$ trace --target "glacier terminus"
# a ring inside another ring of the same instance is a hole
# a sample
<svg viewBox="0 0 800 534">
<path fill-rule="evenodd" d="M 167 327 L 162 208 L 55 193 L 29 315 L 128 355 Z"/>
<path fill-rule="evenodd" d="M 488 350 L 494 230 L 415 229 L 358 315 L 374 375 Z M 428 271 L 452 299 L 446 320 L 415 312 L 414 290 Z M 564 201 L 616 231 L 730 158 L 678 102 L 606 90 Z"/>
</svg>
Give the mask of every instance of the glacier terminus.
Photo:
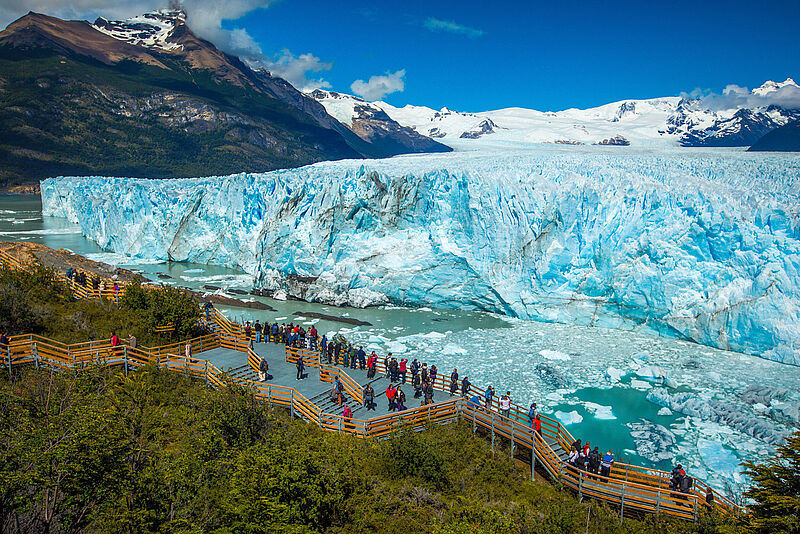
<svg viewBox="0 0 800 534">
<path fill-rule="evenodd" d="M 486 310 L 525 319 L 652 332 L 800 366 L 800 201 L 800 156 L 746 153 L 738 149 L 662 149 L 531 145 L 498 150 L 403 156 L 381 160 L 343 160 L 272 172 L 178 180 L 158 180 L 100 177 L 58 177 L 41 182 L 44 215 L 66 217 L 103 248 L 135 257 L 237 266 L 254 276 L 256 287 L 310 301 L 359 307 L 383 304 Z"/>
</svg>

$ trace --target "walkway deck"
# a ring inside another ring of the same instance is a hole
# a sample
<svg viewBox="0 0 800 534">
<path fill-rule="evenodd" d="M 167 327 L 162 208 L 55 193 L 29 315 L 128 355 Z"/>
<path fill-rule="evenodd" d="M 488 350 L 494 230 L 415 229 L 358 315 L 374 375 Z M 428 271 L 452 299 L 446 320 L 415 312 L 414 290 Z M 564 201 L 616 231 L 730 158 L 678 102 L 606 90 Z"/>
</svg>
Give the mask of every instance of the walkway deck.
<svg viewBox="0 0 800 534">
<path fill-rule="evenodd" d="M 361 404 L 363 387 L 367 384 L 366 371 L 326 365 L 316 352 L 267 343 L 250 344 L 244 335 L 242 326 L 230 321 L 215 309 L 199 320 L 212 334 L 160 347 L 111 347 L 107 340 L 68 345 L 35 335 L 14 336 L 1 364 L 10 372 L 16 367 L 26 365 L 62 370 L 78 369 L 90 365 L 120 366 L 126 372 L 150 363 L 202 378 L 213 387 L 222 388 L 233 382 L 251 389 L 258 399 L 288 408 L 292 414 L 326 430 L 349 434 L 361 438 L 384 438 L 399 430 L 423 428 L 430 424 L 463 420 L 490 434 L 493 446 L 496 437 L 508 439 L 512 456 L 518 448 L 529 451 L 532 477 L 535 466 L 573 490 L 581 498 L 594 498 L 618 506 L 622 514 L 632 509 L 641 512 L 663 513 L 689 520 L 696 520 L 705 500 L 708 485 L 697 479 L 691 493 L 683 494 L 669 490 L 670 474 L 663 471 L 616 463 L 607 477 L 582 472 L 565 462 L 566 450 L 575 439 L 558 420 L 542 416 L 542 434 L 533 433 L 524 408 L 512 404 L 510 418 L 500 415 L 496 399 L 489 410 L 474 401 L 448 396 L 446 378 L 440 374 L 435 382 L 436 404 L 418 407 L 410 386 L 405 389 L 409 410 L 388 414 L 384 392 L 389 382 L 383 376 L 383 364 L 378 362 L 378 373 L 373 383 L 378 409 L 368 412 Z M 336 376 L 343 384 L 348 402 L 354 413 L 352 418 L 344 418 L 340 407 L 327 397 Z M 714 508 L 723 514 L 738 514 L 747 511 L 714 490 Z M 258 382 L 256 373 L 261 357 L 269 361 L 271 378 L 264 382 Z M 303 354 L 308 377 L 297 381 L 294 361 Z M 9 269 L 25 268 L 0 255 L 0 261 Z M 193 352 L 190 358 L 183 357 L 186 342 L 191 344 Z M 483 391 L 473 385 L 471 394 L 482 399 Z M 97 298 L 78 291 L 78 298 Z"/>
</svg>

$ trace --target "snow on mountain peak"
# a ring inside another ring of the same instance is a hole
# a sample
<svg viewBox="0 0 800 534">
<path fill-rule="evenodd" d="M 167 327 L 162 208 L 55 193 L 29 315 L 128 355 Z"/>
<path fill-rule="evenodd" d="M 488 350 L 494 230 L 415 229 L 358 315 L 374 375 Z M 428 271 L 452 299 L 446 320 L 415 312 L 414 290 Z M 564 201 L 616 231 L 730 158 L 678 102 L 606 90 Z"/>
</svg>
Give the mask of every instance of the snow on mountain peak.
<svg viewBox="0 0 800 534">
<path fill-rule="evenodd" d="M 796 82 L 791 78 L 787 78 L 784 82 L 775 82 L 771 80 L 767 81 L 758 88 L 755 89 L 751 92 L 756 95 L 763 96 L 781 89 L 788 86 L 792 86 L 798 88 L 800 88 Z"/>
<path fill-rule="evenodd" d="M 116 21 L 111 21 L 101 17 L 97 19 L 93 25 L 97 30 L 119 40 L 128 42 L 135 45 L 167 51 L 179 50 L 183 48 L 180 44 L 169 42 L 169 38 L 176 27 L 186 22 L 186 13 L 181 9 L 165 9 L 150 12 L 124 20 Z"/>
</svg>

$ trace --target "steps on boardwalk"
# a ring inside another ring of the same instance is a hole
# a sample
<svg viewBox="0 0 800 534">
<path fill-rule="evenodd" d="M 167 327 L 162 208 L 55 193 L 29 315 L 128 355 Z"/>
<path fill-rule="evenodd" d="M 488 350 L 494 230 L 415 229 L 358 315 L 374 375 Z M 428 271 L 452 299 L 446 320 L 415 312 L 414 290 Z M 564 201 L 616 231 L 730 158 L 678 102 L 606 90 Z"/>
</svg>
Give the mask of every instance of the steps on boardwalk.
<svg viewBox="0 0 800 534">
<path fill-rule="evenodd" d="M 241 379 L 248 380 L 258 381 L 258 376 L 256 372 L 252 370 L 248 363 L 244 365 L 231 369 L 228 374 L 233 378 L 237 378 Z"/>
<path fill-rule="evenodd" d="M 343 406 L 339 407 L 338 402 L 329 397 L 330 388 L 324 392 L 310 399 L 309 400 L 321 409 L 322 412 L 337 414 L 341 414 L 345 402 L 349 405 L 355 418 L 359 418 L 357 414 L 362 410 L 366 411 L 363 405 L 357 402 L 354 402 L 350 397 L 345 394 L 344 399 Z"/>
</svg>

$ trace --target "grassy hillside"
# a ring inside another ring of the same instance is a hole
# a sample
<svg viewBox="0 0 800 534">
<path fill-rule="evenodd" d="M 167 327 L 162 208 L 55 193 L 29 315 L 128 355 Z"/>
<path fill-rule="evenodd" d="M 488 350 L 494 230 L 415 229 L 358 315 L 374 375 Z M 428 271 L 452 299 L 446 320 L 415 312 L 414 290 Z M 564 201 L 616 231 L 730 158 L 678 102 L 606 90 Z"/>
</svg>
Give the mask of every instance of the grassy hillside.
<svg viewBox="0 0 800 534">
<path fill-rule="evenodd" d="M 29 182 L 55 175 L 117 175 L 158 178 L 195 176 L 269 170 L 303 165 L 323 160 L 359 156 L 338 133 L 319 126 L 307 115 L 278 100 L 249 88 L 218 81 L 209 71 L 190 69 L 179 61 L 164 59 L 170 70 L 129 61 L 110 66 L 82 56 L 61 56 L 46 50 L 21 50 L 8 46 L 0 46 L 0 163 L 0 186 Z"/>
</svg>

